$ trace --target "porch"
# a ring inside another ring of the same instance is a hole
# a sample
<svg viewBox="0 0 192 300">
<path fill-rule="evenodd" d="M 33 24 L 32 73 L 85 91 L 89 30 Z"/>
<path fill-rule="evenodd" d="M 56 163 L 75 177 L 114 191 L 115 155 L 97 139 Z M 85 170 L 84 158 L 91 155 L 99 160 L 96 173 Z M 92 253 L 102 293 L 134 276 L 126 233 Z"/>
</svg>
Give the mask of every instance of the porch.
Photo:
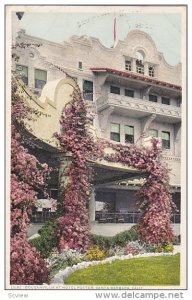
<svg viewBox="0 0 192 300">
<path fill-rule="evenodd" d="M 102 235 L 107 235 L 111 236 L 122 231 L 127 230 L 135 224 L 137 223 L 140 217 L 140 213 L 138 210 L 138 198 L 137 193 L 142 183 L 142 178 L 137 178 L 133 179 L 129 179 L 123 182 L 127 184 L 126 185 L 121 182 L 114 182 L 111 184 L 96 185 L 92 193 L 90 201 L 90 216 L 91 232 Z M 180 197 L 180 189 L 176 189 L 175 187 L 172 187 L 172 197 L 175 204 L 178 210 L 173 212 L 173 215 L 171 220 L 173 228 L 175 234 L 180 234 L 180 224 L 181 220 L 180 205 L 181 200 Z"/>
<path fill-rule="evenodd" d="M 98 211 L 100 212 L 96 212 L 95 219 L 98 223 L 118 223 L 123 223 L 132 224 L 137 223 L 140 216 L 140 213 L 138 212 L 112 212 L 114 213 L 103 211 Z M 179 224 L 180 222 L 180 213 L 174 213 L 171 221 L 172 221 L 173 224 Z"/>
</svg>

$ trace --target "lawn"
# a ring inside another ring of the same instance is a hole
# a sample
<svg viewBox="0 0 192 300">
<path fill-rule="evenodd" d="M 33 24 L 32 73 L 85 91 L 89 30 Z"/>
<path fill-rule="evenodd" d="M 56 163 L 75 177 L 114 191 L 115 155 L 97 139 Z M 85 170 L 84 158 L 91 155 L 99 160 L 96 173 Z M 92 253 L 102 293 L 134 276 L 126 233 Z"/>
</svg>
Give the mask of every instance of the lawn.
<svg viewBox="0 0 192 300">
<path fill-rule="evenodd" d="M 97 285 L 120 286 L 172 286 L 180 284 L 180 256 L 181 255 L 177 254 L 173 256 L 145 257 L 147 258 L 135 258 L 127 260 L 121 261 L 115 261 L 110 264 L 110 263 L 103 264 L 95 266 L 91 266 L 85 269 L 77 271 L 69 276 L 66 280 L 64 284 L 71 285 Z"/>
</svg>

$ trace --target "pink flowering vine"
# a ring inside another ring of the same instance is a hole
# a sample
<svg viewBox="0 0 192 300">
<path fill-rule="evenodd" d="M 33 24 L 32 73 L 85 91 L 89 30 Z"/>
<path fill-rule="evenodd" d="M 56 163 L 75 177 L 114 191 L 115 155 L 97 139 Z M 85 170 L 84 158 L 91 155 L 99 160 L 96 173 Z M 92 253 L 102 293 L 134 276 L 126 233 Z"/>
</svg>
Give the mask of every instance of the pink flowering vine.
<svg viewBox="0 0 192 300">
<path fill-rule="evenodd" d="M 45 181 L 49 173 L 49 170 L 47 165 L 42 166 L 34 156 L 28 153 L 27 149 L 24 147 L 21 133 L 25 120 L 30 117 L 31 111 L 26 105 L 20 94 L 18 93 L 17 82 L 13 80 L 12 87 L 11 128 L 11 201 L 10 205 L 11 213 L 11 237 L 10 241 L 11 245 L 10 262 L 10 284 L 40 284 L 46 281 L 48 275 L 48 271 L 44 260 L 40 256 L 36 249 L 31 247 L 28 242 L 27 227 L 29 224 L 29 215 L 31 211 L 31 207 L 35 204 L 37 189 L 43 189 L 45 185 Z"/>
<path fill-rule="evenodd" d="M 161 151 L 157 144 L 159 143 L 155 138 L 151 138 L 152 147 L 146 148 L 143 146 L 129 145 L 125 145 L 109 143 L 109 146 L 117 152 L 111 155 L 105 155 L 103 159 L 110 161 L 119 162 L 126 166 L 135 168 L 141 171 L 141 172 L 145 177 L 145 182 L 141 187 L 137 194 L 139 198 L 138 204 L 141 216 L 138 222 L 138 229 L 141 239 L 151 244 L 166 244 L 173 240 L 173 233 L 171 223 L 172 212 L 176 207 L 172 200 L 169 183 L 169 176 L 167 167 L 163 165 L 161 158 Z"/>
<path fill-rule="evenodd" d="M 92 169 L 89 162 L 95 159 L 104 159 L 110 162 L 117 162 L 129 167 L 133 167 L 139 170 L 146 177 L 145 182 L 138 193 L 141 216 L 138 224 L 138 228 L 140 235 L 143 240 L 152 244 L 167 243 L 173 239 L 173 232 L 171 226 L 172 209 L 175 207 L 171 197 L 169 182 L 168 170 L 162 163 L 160 159 L 160 151 L 157 139 L 152 139 L 152 148 L 146 148 L 142 146 L 117 144 L 110 142 L 95 142 L 89 132 L 89 119 L 87 116 L 86 105 L 78 88 L 74 93 L 72 101 L 64 108 L 61 119 L 62 131 L 56 135 L 62 147 L 65 155 L 70 153 L 71 157 L 67 172 L 63 175 L 67 177 L 69 181 L 65 187 L 62 197 L 63 211 L 63 215 L 60 219 L 60 226 L 59 231 L 60 241 L 58 247 L 61 250 L 67 247 L 77 249 L 87 249 L 89 242 L 88 209 L 87 210 L 90 194 Z M 104 147 L 110 147 L 114 150 L 114 154 L 104 154 Z"/>
<path fill-rule="evenodd" d="M 62 131 L 56 135 L 63 149 L 64 153 L 70 153 L 71 159 L 67 173 L 62 175 L 68 176 L 69 180 L 62 196 L 62 202 L 64 214 L 59 220 L 59 231 L 60 241 L 58 247 L 61 252 L 64 248 L 81 249 L 87 249 L 89 242 L 88 208 L 88 202 L 89 202 L 92 173 L 92 169 L 89 163 L 89 159 L 101 156 L 102 150 L 94 141 L 88 131 L 90 120 L 86 115 L 86 106 L 79 89 L 74 91 L 74 92 L 72 101 L 64 108 L 61 119 Z"/>
</svg>

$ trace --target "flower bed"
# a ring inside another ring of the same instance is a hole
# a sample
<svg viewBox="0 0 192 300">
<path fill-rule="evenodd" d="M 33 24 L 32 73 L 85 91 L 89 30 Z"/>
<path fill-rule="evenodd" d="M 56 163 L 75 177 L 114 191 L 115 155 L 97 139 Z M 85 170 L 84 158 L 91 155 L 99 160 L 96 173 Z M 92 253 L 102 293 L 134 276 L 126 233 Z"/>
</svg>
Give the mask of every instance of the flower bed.
<svg viewBox="0 0 192 300">
<path fill-rule="evenodd" d="M 138 254 L 134 256 L 133 254 L 124 255 L 120 256 L 115 256 L 109 257 L 101 261 L 95 261 L 85 262 L 85 261 L 72 266 L 73 267 L 68 267 L 63 270 L 60 270 L 54 277 L 51 281 L 50 285 L 59 285 L 64 284 L 65 280 L 69 277 L 68 276 L 77 271 L 80 270 L 84 269 L 90 266 L 94 266 L 100 264 L 112 263 L 113 261 L 120 260 L 124 260 L 140 258 L 148 257 L 161 256 L 171 256 L 175 254 L 174 252 L 168 253 L 163 253 L 150 253 Z"/>
<path fill-rule="evenodd" d="M 110 263 L 115 260 L 126 260 L 131 258 L 146 257 L 157 256 L 172 255 L 178 252 L 178 246 L 176 246 L 174 250 L 172 244 L 168 245 L 165 248 L 159 247 L 150 246 L 146 244 L 142 244 L 138 241 L 131 241 L 122 247 L 118 245 L 112 247 L 107 251 L 102 249 L 97 246 L 92 246 L 84 253 L 76 250 L 70 249 L 65 249 L 60 253 L 55 249 L 47 260 L 49 266 L 50 274 L 50 280 L 51 284 L 58 284 L 63 283 L 64 280 L 75 271 L 99 264 Z"/>
</svg>

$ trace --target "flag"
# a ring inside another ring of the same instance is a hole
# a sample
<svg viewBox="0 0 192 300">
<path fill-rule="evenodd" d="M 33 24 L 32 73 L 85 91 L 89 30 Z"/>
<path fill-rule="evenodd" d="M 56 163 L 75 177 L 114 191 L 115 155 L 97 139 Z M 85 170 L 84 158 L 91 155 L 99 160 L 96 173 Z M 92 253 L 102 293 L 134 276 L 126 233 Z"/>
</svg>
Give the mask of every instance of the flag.
<svg viewBox="0 0 192 300">
<path fill-rule="evenodd" d="M 114 16 L 114 48 L 116 44 L 116 16 Z"/>
</svg>

